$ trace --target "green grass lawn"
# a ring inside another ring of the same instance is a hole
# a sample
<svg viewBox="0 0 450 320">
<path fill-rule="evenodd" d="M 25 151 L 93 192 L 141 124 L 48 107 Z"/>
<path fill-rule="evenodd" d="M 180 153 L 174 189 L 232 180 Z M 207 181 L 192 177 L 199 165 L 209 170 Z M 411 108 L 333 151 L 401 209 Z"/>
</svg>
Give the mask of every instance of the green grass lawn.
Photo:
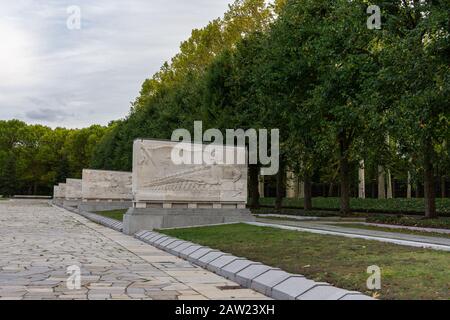
<svg viewBox="0 0 450 320">
<path fill-rule="evenodd" d="M 415 235 L 424 236 L 437 237 L 446 238 L 450 238 L 450 234 L 443 233 L 431 232 L 418 231 L 406 229 L 394 228 L 374 226 L 363 225 L 359 224 L 345 223 L 341 223 L 337 224 L 334 224 L 334 226 L 351 228 L 368 230 L 381 231 L 399 233 Z"/>
<path fill-rule="evenodd" d="M 94 212 L 99 215 L 100 215 L 117 220 L 122 222 L 123 220 L 123 215 L 128 211 L 125 209 L 121 209 L 123 210 L 114 210 L 108 211 Z"/>
<path fill-rule="evenodd" d="M 294 273 L 302 274 L 311 279 L 328 282 L 334 285 L 351 290 L 356 290 L 369 294 L 374 293 L 366 289 L 366 281 L 369 276 L 366 272 L 368 266 L 377 265 L 382 269 L 382 289 L 379 293 L 379 299 L 450 299 L 450 253 L 446 252 L 409 247 L 373 241 L 284 230 L 267 227 L 260 227 L 243 224 L 228 225 L 181 229 L 166 230 L 160 231 L 168 235 L 191 241 L 253 260 Z"/>
<path fill-rule="evenodd" d="M 397 213 L 418 212 L 424 212 L 424 200 L 418 198 L 408 199 L 404 198 L 386 199 L 365 199 L 351 198 L 351 206 L 354 211 L 371 212 L 393 212 Z M 339 198 L 330 198 L 318 197 L 312 199 L 313 207 L 315 209 L 319 209 L 338 210 L 340 206 Z M 437 198 L 436 201 L 437 211 L 441 213 L 450 215 L 450 198 Z M 303 208 L 303 199 L 290 199 L 287 198 L 283 200 L 283 207 L 292 207 Z M 263 198 L 259 201 L 263 205 L 270 206 L 274 206 L 275 198 Z"/>
</svg>

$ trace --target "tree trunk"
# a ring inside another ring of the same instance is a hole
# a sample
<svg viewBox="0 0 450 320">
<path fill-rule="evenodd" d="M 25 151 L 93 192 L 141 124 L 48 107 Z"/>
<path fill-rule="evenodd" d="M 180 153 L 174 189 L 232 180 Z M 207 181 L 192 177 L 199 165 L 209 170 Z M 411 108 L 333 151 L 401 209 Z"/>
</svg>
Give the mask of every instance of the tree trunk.
<svg viewBox="0 0 450 320">
<path fill-rule="evenodd" d="M 339 141 L 340 145 L 340 187 L 341 185 L 340 192 L 341 193 L 340 200 L 340 213 L 347 215 L 351 213 L 350 204 L 350 189 L 349 176 L 350 172 L 349 168 L 348 151 L 348 143 L 344 137 L 340 137 Z"/>
<path fill-rule="evenodd" d="M 360 162 L 358 174 L 359 178 L 359 184 L 358 193 L 358 197 L 362 199 L 365 199 L 365 164 L 364 160 L 361 160 Z"/>
<path fill-rule="evenodd" d="M 255 208 L 256 209 L 260 207 L 260 203 L 259 202 L 260 198 L 259 189 L 259 170 L 258 166 L 254 165 L 250 165 L 249 168 L 249 175 L 250 189 L 249 191 L 251 199 L 251 205 L 250 203 L 251 208 Z"/>
<path fill-rule="evenodd" d="M 304 210 L 307 211 L 312 210 L 312 186 L 311 179 L 309 175 L 310 174 L 305 174 L 304 181 Z"/>
<path fill-rule="evenodd" d="M 282 208 L 283 194 L 284 176 L 285 176 L 284 172 L 284 168 L 283 168 L 280 163 L 280 167 L 276 177 L 276 194 L 275 209 L 279 210 L 280 209 Z"/>
<path fill-rule="evenodd" d="M 259 196 L 263 198 L 265 197 L 265 192 L 264 188 L 265 190 L 264 176 L 260 175 L 259 177 L 258 186 Z"/>
<path fill-rule="evenodd" d="M 437 218 L 436 206 L 435 199 L 435 195 L 434 176 L 432 158 L 433 160 L 433 150 L 432 141 L 426 138 L 424 148 L 424 187 L 425 209 L 425 218 Z"/>
<path fill-rule="evenodd" d="M 299 189 L 298 194 L 298 198 L 300 199 L 304 199 L 305 197 L 305 182 L 303 181 L 299 181 L 298 188 Z"/>
<path fill-rule="evenodd" d="M 385 181 L 385 172 L 383 167 L 382 166 L 378 166 L 378 199 L 384 199 L 386 198 Z"/>
<path fill-rule="evenodd" d="M 407 198 L 410 199 L 412 198 L 412 190 L 411 175 L 410 171 L 408 171 L 407 186 Z"/>
<path fill-rule="evenodd" d="M 420 198 L 421 197 L 420 190 L 420 185 L 418 181 L 415 186 L 415 196 L 416 198 Z"/>
<path fill-rule="evenodd" d="M 334 185 L 332 181 L 329 186 L 328 195 L 326 196 L 331 197 L 333 196 L 333 193 Z"/>
<path fill-rule="evenodd" d="M 392 177 L 390 169 L 388 169 L 387 174 L 387 191 L 386 189 L 387 195 L 387 199 L 392 199 L 393 197 Z"/>
<path fill-rule="evenodd" d="M 441 179 L 441 198 L 445 198 L 446 196 L 446 181 L 444 176 L 442 176 Z"/>
<path fill-rule="evenodd" d="M 286 197 L 289 198 L 294 199 L 298 197 L 298 191 L 296 194 L 296 187 L 295 189 L 296 184 L 298 184 L 297 176 L 293 172 L 289 170 L 286 175 Z"/>
</svg>

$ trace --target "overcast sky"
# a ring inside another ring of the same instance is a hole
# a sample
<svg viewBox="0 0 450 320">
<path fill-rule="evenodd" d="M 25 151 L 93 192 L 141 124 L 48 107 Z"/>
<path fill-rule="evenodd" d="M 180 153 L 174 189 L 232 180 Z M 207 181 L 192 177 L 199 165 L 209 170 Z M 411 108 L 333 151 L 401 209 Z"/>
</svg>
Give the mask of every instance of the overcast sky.
<svg viewBox="0 0 450 320">
<path fill-rule="evenodd" d="M 17 118 L 30 123 L 39 123 L 51 126 L 84 127 L 94 123 L 105 124 L 128 114 L 130 103 L 138 94 L 143 80 L 159 70 L 160 66 L 178 52 L 179 43 L 188 38 L 192 29 L 205 26 L 210 20 L 222 16 L 231 0 L 34 0 L 0 0 L 0 120 Z M 67 26 L 69 15 L 67 8 L 74 5 L 81 9 L 81 29 L 70 30 Z"/>
</svg>

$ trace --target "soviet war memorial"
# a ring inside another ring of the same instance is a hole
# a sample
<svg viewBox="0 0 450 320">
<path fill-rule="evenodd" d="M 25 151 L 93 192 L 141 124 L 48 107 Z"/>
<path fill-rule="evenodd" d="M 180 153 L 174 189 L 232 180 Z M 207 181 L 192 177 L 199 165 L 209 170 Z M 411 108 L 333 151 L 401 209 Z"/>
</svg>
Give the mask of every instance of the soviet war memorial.
<svg viewBox="0 0 450 320">
<path fill-rule="evenodd" d="M 0 234 L 0 300 L 140 300 L 147 311 L 160 312 L 162 318 L 269 317 L 283 319 L 301 309 L 316 301 L 332 301 L 335 312 L 353 305 L 380 303 L 384 300 L 450 300 L 450 3 L 446 1 L 250 0 L 180 1 L 92 1 L 3 2 L 0 6 Z"/>
</svg>

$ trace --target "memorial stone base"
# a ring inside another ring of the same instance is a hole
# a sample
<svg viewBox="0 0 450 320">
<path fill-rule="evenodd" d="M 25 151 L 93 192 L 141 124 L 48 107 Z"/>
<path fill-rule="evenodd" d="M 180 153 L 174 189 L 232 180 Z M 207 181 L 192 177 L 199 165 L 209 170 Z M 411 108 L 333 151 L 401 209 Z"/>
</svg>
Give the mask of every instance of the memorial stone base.
<svg viewBox="0 0 450 320">
<path fill-rule="evenodd" d="M 249 222 L 256 221 L 248 209 L 208 209 L 172 208 L 168 209 L 164 208 L 130 208 L 124 216 L 123 225 L 124 223 L 123 231 L 125 234 L 132 235 L 139 231 L 144 230 L 164 229 L 185 227 L 202 226 L 227 223 Z"/>
<path fill-rule="evenodd" d="M 54 205 L 59 206 L 63 206 L 64 199 L 60 198 L 54 198 L 52 202 Z"/>
<path fill-rule="evenodd" d="M 78 206 L 79 212 L 97 212 L 115 210 L 119 210 L 128 209 L 132 207 L 132 200 L 110 200 L 112 201 L 104 200 L 83 200 Z"/>
<path fill-rule="evenodd" d="M 64 199 L 63 202 L 63 207 L 71 207 L 78 208 L 78 206 L 81 202 L 81 200 L 79 199 Z"/>
</svg>

